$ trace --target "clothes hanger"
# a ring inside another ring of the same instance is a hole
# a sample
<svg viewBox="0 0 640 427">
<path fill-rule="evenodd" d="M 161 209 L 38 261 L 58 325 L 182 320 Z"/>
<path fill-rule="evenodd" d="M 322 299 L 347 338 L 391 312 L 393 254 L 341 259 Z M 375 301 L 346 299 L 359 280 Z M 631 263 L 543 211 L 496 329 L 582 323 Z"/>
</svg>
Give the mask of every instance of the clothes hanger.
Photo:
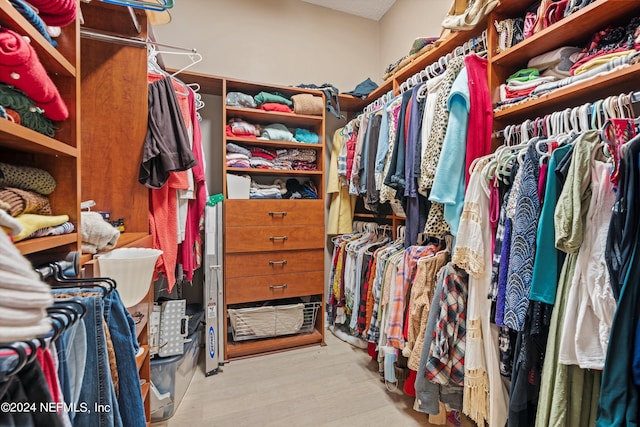
<svg viewBox="0 0 640 427">
<path fill-rule="evenodd" d="M 130 7 L 141 9 L 161 12 L 171 8 L 174 6 L 174 0 L 141 1 L 143 0 L 100 0 L 103 2 L 121 6 Z"/>
</svg>

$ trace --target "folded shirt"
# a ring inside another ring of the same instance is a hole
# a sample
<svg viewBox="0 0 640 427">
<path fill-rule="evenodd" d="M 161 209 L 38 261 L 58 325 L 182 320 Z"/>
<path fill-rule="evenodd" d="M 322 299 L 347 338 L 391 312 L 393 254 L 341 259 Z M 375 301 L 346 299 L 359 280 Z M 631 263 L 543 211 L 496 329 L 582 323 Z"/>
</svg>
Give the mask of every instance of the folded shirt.
<svg viewBox="0 0 640 427">
<path fill-rule="evenodd" d="M 248 149 L 243 146 L 235 144 L 231 142 L 227 142 L 226 147 L 227 154 L 228 153 L 235 153 L 244 154 L 247 158 L 251 157 L 251 153 L 249 149 Z"/>
<path fill-rule="evenodd" d="M 266 103 L 278 103 L 286 105 L 293 108 L 293 102 L 287 97 L 279 93 L 275 92 L 272 93 L 263 91 L 254 97 L 255 102 L 259 106 Z"/>
<path fill-rule="evenodd" d="M 295 131 L 295 140 L 299 142 L 314 144 L 317 144 L 319 141 L 319 136 L 315 133 L 303 128 L 297 128 Z"/>
<path fill-rule="evenodd" d="M 239 119 L 231 119 L 229 123 L 230 130 L 232 134 L 236 136 L 249 137 L 255 137 L 260 134 L 260 128 L 243 120 Z"/>
<path fill-rule="evenodd" d="M 226 98 L 226 105 L 230 106 L 234 106 L 252 108 L 256 108 L 257 106 L 255 101 L 253 97 L 247 94 L 240 92 L 228 92 Z"/>
<path fill-rule="evenodd" d="M 259 147 L 252 147 L 250 148 L 251 156 L 254 157 L 259 157 L 268 160 L 274 160 L 277 156 L 277 155 L 276 151 L 263 148 Z"/>
<path fill-rule="evenodd" d="M 75 229 L 74 224 L 70 222 L 66 222 L 56 227 L 47 227 L 40 229 L 36 231 L 27 238 L 45 237 L 50 236 L 60 235 L 72 233 Z"/>
<path fill-rule="evenodd" d="M 279 160 L 283 160 L 315 162 L 316 160 L 316 151 L 312 149 L 280 149 L 275 152 L 277 152 L 277 156 Z"/>
<path fill-rule="evenodd" d="M 595 68 L 601 65 L 606 64 L 613 60 L 617 58 L 624 57 L 635 52 L 635 50 L 622 50 L 624 51 L 610 53 L 596 56 L 585 62 L 584 62 L 573 70 L 573 75 L 577 76 Z"/>
<path fill-rule="evenodd" d="M 272 102 L 268 102 L 261 105 L 260 105 L 259 109 L 266 111 L 270 111 L 288 113 L 293 113 L 292 109 L 288 106 L 284 104 L 276 103 Z"/>
<path fill-rule="evenodd" d="M 257 158 L 255 157 L 251 159 L 250 158 L 250 163 L 251 167 L 255 168 L 272 169 L 273 169 L 273 162 L 261 158 Z"/>
<path fill-rule="evenodd" d="M 561 78 L 570 76 L 570 70 L 574 63 L 581 57 L 580 53 L 582 49 L 574 46 L 564 46 L 536 56 L 530 59 L 526 67 L 538 69 L 543 76 L 553 76 Z"/>
<path fill-rule="evenodd" d="M 296 142 L 296 141 L 293 135 L 285 125 L 277 123 L 276 123 L 265 126 L 262 132 L 262 137 L 271 140 L 275 140 L 292 142 Z"/>
<path fill-rule="evenodd" d="M 24 213 L 30 213 L 44 215 L 52 215 L 52 211 L 48 197 L 42 195 L 31 191 L 10 187 L 3 188 L 0 188 L 0 199 L 9 207 L 5 209 L 11 216 L 15 217 Z"/>
</svg>

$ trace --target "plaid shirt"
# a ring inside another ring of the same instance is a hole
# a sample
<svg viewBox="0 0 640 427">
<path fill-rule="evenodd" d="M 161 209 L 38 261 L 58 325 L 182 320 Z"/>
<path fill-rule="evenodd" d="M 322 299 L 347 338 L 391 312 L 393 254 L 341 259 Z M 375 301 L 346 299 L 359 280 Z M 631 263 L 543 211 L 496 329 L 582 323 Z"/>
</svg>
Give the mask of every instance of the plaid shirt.
<svg viewBox="0 0 640 427">
<path fill-rule="evenodd" d="M 466 307 L 468 287 L 468 275 L 465 271 L 457 269 L 450 263 L 441 269 L 438 280 L 443 281 L 442 294 L 434 296 L 440 300 L 440 311 L 429 352 L 426 368 L 426 375 L 429 380 L 443 385 L 447 385 L 450 381 L 460 386 L 464 386 L 464 362 L 466 343 Z"/>
<path fill-rule="evenodd" d="M 410 288 L 417 273 L 418 261 L 421 257 L 433 256 L 441 247 L 431 244 L 427 246 L 411 246 L 404 251 L 404 256 L 398 270 L 395 280 L 395 287 L 392 287 L 393 292 L 389 306 L 389 318 L 386 331 L 388 344 L 398 349 L 403 349 L 405 341 L 404 332 L 405 308 L 408 304 L 407 295 L 410 295 Z"/>
</svg>

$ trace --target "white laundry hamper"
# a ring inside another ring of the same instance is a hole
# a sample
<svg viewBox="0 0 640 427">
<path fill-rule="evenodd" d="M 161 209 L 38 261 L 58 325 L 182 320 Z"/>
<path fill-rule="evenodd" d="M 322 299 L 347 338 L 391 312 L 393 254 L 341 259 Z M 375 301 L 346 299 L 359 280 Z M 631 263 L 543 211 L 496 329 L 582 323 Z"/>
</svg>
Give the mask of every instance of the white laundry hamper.
<svg viewBox="0 0 640 427">
<path fill-rule="evenodd" d="M 110 277 L 116 281 L 117 288 L 125 307 L 131 307 L 139 303 L 148 293 L 157 258 L 163 253 L 160 249 L 140 248 L 119 248 L 97 257 L 100 271 L 100 276 L 105 277 Z"/>
</svg>

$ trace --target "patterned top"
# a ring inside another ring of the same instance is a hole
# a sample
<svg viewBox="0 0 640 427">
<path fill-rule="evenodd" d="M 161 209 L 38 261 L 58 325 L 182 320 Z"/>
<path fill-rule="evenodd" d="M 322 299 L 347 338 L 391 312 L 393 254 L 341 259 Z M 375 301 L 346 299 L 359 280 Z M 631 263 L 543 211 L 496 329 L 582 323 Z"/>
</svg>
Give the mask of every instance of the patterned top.
<svg viewBox="0 0 640 427">
<path fill-rule="evenodd" d="M 451 381 L 460 386 L 464 386 L 464 362 L 466 342 L 466 307 L 468 287 L 468 274 L 462 270 L 458 270 L 450 263 L 441 269 L 438 280 L 443 282 L 443 287 L 440 295 L 435 297 L 440 299 L 440 311 L 430 348 L 427 363 L 427 378 L 442 385 L 446 385 Z"/>
<path fill-rule="evenodd" d="M 443 142 L 445 138 L 449 116 L 447 105 L 450 92 L 458 74 L 464 66 L 464 57 L 455 57 L 449 63 L 439 90 L 434 117 L 434 122 L 431 129 L 421 164 L 421 172 L 419 180 L 419 188 L 422 194 L 426 194 L 427 189 L 431 188 L 440 156 Z"/>
<path fill-rule="evenodd" d="M 537 229 L 541 206 L 538 190 L 539 174 L 539 163 L 540 155 L 536 148 L 536 143 L 534 139 L 528 146 L 522 166 L 522 179 L 520 189 L 520 193 L 516 202 L 516 213 L 513 223 L 511 249 L 506 294 L 504 320 L 504 325 L 519 332 L 523 329 L 529 302 L 529 291 L 531 284 L 536 247 Z"/>
</svg>

